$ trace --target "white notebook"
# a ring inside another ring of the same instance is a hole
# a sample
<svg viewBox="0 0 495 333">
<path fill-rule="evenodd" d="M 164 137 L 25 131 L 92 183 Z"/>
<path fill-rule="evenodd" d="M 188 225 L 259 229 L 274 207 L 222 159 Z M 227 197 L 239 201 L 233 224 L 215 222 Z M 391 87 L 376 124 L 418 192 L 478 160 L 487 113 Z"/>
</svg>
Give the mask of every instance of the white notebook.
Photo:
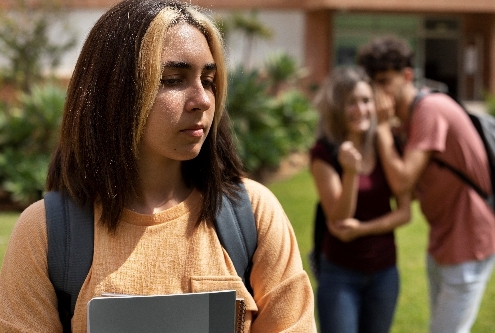
<svg viewBox="0 0 495 333">
<path fill-rule="evenodd" d="M 236 290 L 226 290 L 214 292 L 144 296 L 118 295 L 97 297 L 90 300 L 87 307 L 88 332 L 93 333 L 134 333 L 138 332 L 149 333 L 159 332 L 164 333 L 231 333 L 235 332 L 236 302 Z"/>
</svg>

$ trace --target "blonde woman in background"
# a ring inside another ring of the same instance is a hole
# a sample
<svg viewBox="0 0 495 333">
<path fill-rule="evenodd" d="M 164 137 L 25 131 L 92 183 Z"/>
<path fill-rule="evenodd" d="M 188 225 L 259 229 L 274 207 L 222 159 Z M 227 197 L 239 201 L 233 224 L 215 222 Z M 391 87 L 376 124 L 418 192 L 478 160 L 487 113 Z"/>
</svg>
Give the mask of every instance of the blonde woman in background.
<svg viewBox="0 0 495 333">
<path fill-rule="evenodd" d="M 394 229 L 410 221 L 410 195 L 396 196 L 397 208 L 391 209 L 390 199 L 394 197 L 386 178 L 375 147 L 375 135 L 376 119 L 373 92 L 366 74 L 361 68 L 347 67 L 335 69 L 318 93 L 315 103 L 320 113 L 320 119 L 317 140 L 310 152 L 311 160 L 310 168 L 319 197 L 319 205 L 325 218 L 326 228 L 323 234 L 318 282 L 317 301 L 321 333 L 362 333 L 367 332 L 384 333 L 389 331 L 393 318 L 399 291 L 399 278 L 396 266 L 396 248 L 394 238 Z"/>
</svg>

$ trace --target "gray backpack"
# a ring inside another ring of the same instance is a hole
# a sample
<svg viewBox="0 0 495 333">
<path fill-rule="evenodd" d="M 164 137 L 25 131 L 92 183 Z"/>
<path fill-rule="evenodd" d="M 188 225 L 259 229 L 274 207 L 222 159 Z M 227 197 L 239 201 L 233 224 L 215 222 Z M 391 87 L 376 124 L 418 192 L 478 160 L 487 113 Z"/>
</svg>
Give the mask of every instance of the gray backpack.
<svg viewBox="0 0 495 333">
<path fill-rule="evenodd" d="M 47 257 L 49 277 L 57 293 L 59 316 L 65 332 L 71 332 L 71 320 L 79 292 L 92 264 L 94 237 L 94 226 L 93 205 L 87 205 L 81 208 L 68 196 L 54 191 L 45 194 L 44 198 L 46 213 L 48 245 L 48 253 Z M 238 199 L 231 198 L 224 194 L 222 198 L 222 205 L 215 219 L 215 227 L 219 240 L 233 262 L 237 273 L 242 279 L 248 290 L 252 295 L 252 290 L 249 279 L 252 262 L 252 257 L 257 246 L 257 230 L 250 200 L 243 184 L 239 184 Z"/>
</svg>

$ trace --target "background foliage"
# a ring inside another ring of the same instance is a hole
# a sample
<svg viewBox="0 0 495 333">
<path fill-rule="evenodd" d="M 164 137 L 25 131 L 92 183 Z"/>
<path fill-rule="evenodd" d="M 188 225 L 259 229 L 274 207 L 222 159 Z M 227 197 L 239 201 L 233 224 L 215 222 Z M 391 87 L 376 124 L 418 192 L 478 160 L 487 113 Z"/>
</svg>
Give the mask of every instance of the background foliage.
<svg viewBox="0 0 495 333">
<path fill-rule="evenodd" d="M 284 91 L 275 96 L 269 94 L 270 87 L 257 70 L 248 70 L 238 67 L 229 77 L 229 91 L 227 101 L 227 108 L 232 119 L 235 133 L 238 152 L 248 172 L 255 178 L 261 179 L 264 171 L 276 168 L 284 157 L 293 152 L 307 149 L 313 140 L 313 133 L 317 118 L 309 99 L 300 91 L 293 88 Z"/>
<path fill-rule="evenodd" d="M 487 110 L 487 112 L 493 116 L 495 116 L 495 94 L 487 94 L 485 97 L 485 103 Z"/>
<path fill-rule="evenodd" d="M 4 104 L 0 114 L 0 185 L 3 192 L 9 193 L 13 201 L 25 205 L 35 200 L 40 199 L 44 188 L 48 163 L 59 134 L 59 129 L 65 96 L 65 91 L 57 85 L 48 84 L 43 86 L 33 86 L 31 93 L 20 93 L 19 102 L 12 106 Z"/>
<path fill-rule="evenodd" d="M 15 0 L 14 10 L 6 11 L 0 11 L 0 52 L 7 61 L 6 65 L 2 67 L 0 73 L 3 80 L 11 83 L 25 91 L 29 91 L 32 85 L 43 81 L 44 73 L 48 73 L 59 65 L 63 54 L 75 46 L 76 38 L 64 16 L 63 8 L 54 0 L 45 0 L 34 5 L 28 0 Z M 56 30 L 56 39 L 50 38 L 50 34 Z"/>
</svg>

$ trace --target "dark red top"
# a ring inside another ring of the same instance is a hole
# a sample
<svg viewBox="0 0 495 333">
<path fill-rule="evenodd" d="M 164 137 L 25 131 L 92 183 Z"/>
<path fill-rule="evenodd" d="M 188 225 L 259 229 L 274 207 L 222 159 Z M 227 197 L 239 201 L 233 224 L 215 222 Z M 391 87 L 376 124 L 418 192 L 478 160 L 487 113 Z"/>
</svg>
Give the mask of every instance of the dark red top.
<svg viewBox="0 0 495 333">
<path fill-rule="evenodd" d="M 396 250 L 393 232 L 380 235 L 375 235 L 358 238 L 350 242 L 343 242 L 332 235 L 326 230 L 324 237 L 322 250 L 329 261 L 337 265 L 350 269 L 366 273 L 372 273 L 389 267 L 395 265 L 396 261 Z M 375 167 L 371 174 L 367 175 L 360 175 L 359 180 L 359 189 L 357 201 L 356 212 L 354 217 L 360 221 L 365 222 L 385 214 L 391 211 L 390 200 L 392 193 L 387 181 L 379 158 L 377 158 L 377 162 Z M 335 158 L 332 158 L 328 148 L 319 140 L 310 151 L 311 161 L 318 159 L 322 160 L 333 166 L 336 170 L 340 170 L 339 166 L 335 166 Z"/>
</svg>

